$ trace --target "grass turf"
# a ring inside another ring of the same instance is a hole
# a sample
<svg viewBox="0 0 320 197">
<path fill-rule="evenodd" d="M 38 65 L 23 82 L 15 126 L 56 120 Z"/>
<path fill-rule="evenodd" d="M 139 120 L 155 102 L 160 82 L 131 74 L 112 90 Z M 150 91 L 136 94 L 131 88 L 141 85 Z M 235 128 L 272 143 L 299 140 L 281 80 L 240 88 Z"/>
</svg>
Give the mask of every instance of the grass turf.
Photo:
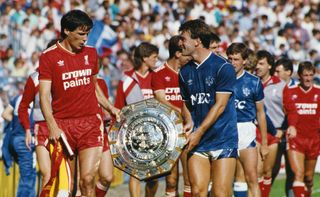
<svg viewBox="0 0 320 197">
<path fill-rule="evenodd" d="M 270 195 L 268 196 L 273 197 L 285 197 L 285 177 L 280 177 L 276 179 L 271 189 Z M 312 197 L 320 197 L 320 175 L 318 172 L 314 177 L 314 186 L 313 190 Z"/>
</svg>

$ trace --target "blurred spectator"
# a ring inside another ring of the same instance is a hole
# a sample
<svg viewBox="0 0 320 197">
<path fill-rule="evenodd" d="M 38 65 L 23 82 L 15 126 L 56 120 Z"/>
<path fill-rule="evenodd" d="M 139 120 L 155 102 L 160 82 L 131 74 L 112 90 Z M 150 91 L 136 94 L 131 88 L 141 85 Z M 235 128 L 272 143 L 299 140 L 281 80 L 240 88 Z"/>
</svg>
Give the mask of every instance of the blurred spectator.
<svg viewBox="0 0 320 197">
<path fill-rule="evenodd" d="M 117 53 L 121 54 L 128 53 L 129 57 L 131 49 L 143 42 L 148 41 L 154 44 L 160 49 L 159 58 L 163 61 L 167 56 L 166 40 L 172 36 L 177 34 L 179 26 L 186 20 L 201 18 L 210 24 L 221 40 L 220 45 L 220 54 L 224 55 L 225 50 L 230 43 L 236 41 L 244 42 L 254 51 L 265 49 L 273 53 L 277 57 L 287 57 L 295 61 L 295 65 L 307 58 L 315 62 L 320 54 L 320 4 L 318 0 L 297 1 L 284 1 L 254 0 L 246 1 L 198 0 L 194 1 L 184 0 L 180 1 L 119 0 L 53 1 L 31 0 L 29 1 L 1 1 L 0 6 L 0 75 L 10 77 L 13 72 L 15 59 L 21 57 L 25 58 L 27 67 L 31 72 L 37 66 L 37 53 L 41 52 L 51 39 L 58 37 L 60 19 L 63 14 L 71 9 L 80 9 L 89 13 L 95 20 L 94 28 L 89 35 L 88 44 L 95 47 L 101 56 L 104 48 L 111 48 L 111 53 L 108 58 L 113 67 L 108 67 L 111 75 L 116 76 L 113 71 L 121 72 L 132 65 L 129 60 L 124 60 Z M 116 84 L 117 77 L 111 77 L 111 84 Z M 0 83 L 7 80 L 1 78 Z M 300 47 L 296 42 L 300 41 Z"/>
<path fill-rule="evenodd" d="M 317 50 L 317 51 L 320 56 L 320 29 L 313 29 L 312 32 L 313 37 L 311 38 L 310 43 L 310 48 L 316 50 Z"/>
<path fill-rule="evenodd" d="M 293 60 L 295 66 L 296 65 L 297 65 L 300 62 L 305 60 L 306 58 L 306 53 L 302 48 L 301 43 L 300 41 L 296 41 L 293 46 L 288 52 L 288 55 L 289 59 Z M 294 67 L 296 68 L 293 70 L 297 71 L 297 66 Z"/>
<path fill-rule="evenodd" d="M 14 68 L 12 69 L 11 76 L 14 77 L 26 77 L 28 73 L 28 68 L 25 64 L 25 60 L 23 58 L 19 57 L 20 58 L 15 59 L 14 64 Z"/>
</svg>

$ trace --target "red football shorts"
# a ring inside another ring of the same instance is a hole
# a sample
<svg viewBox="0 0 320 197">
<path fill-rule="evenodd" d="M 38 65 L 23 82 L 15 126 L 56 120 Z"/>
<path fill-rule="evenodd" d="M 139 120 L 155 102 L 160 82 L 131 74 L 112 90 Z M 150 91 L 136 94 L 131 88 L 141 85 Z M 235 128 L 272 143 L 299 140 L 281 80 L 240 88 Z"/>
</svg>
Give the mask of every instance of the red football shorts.
<svg viewBox="0 0 320 197">
<path fill-rule="evenodd" d="M 38 146 L 44 146 L 48 148 L 47 146 L 48 142 L 49 133 L 49 129 L 48 129 L 46 121 L 38 121 L 40 122 L 35 122 L 34 128 L 35 140 L 35 145 Z"/>
<path fill-rule="evenodd" d="M 276 144 L 280 142 L 281 141 L 277 138 L 268 133 L 267 134 L 268 146 L 273 145 L 271 144 Z M 259 129 L 257 127 L 256 132 L 256 138 L 257 142 L 259 142 L 260 145 L 262 141 L 261 137 L 261 133 Z"/>
<path fill-rule="evenodd" d="M 306 137 L 297 136 L 293 138 L 287 138 L 287 150 L 293 150 L 304 154 L 307 161 L 308 160 L 316 160 L 319 154 L 320 150 L 320 140 L 319 136 L 315 136 L 314 138 L 310 138 Z"/>
<path fill-rule="evenodd" d="M 69 119 L 56 119 L 56 121 L 59 127 L 66 135 L 69 144 L 74 152 L 79 152 L 82 150 L 89 148 L 103 146 L 103 123 L 101 119 L 101 116 L 97 114 L 97 115 L 88 116 L 84 117 Z"/>
</svg>

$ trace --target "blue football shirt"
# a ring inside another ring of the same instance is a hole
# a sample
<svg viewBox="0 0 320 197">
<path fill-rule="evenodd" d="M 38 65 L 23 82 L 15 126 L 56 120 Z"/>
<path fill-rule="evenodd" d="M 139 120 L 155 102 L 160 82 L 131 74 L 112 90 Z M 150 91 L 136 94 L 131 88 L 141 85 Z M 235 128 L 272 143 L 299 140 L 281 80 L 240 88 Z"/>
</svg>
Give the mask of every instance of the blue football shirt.
<svg viewBox="0 0 320 197">
<path fill-rule="evenodd" d="M 258 77 L 251 74 L 245 71 L 244 71 L 241 76 L 238 77 L 236 82 L 235 91 L 235 104 L 237 112 L 237 121 L 240 122 L 247 122 L 254 121 L 256 118 L 256 102 L 262 101 L 264 97 L 263 88 L 262 83 Z"/>
<path fill-rule="evenodd" d="M 216 93 L 224 93 L 231 94 L 230 98 L 224 111 L 218 118 L 215 123 L 211 125 L 202 137 L 200 143 L 192 150 L 198 152 L 219 150 L 220 149 L 230 149 L 238 147 L 237 118 L 234 96 L 234 89 L 236 82 L 236 75 L 233 66 L 224 58 L 212 53 L 199 65 L 192 61 L 191 61 L 181 68 L 179 75 L 179 82 L 181 91 L 181 95 L 191 113 L 194 124 L 194 131 L 198 128 L 209 112 L 209 111 L 216 102 Z"/>
</svg>

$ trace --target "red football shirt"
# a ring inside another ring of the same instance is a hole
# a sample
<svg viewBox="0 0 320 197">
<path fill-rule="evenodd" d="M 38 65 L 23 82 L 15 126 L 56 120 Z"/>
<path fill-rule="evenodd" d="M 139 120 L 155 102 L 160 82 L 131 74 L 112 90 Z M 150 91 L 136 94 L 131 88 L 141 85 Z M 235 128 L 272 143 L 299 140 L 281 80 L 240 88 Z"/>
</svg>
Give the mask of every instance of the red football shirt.
<svg viewBox="0 0 320 197">
<path fill-rule="evenodd" d="M 287 112 L 289 125 L 295 126 L 297 130 L 297 135 L 305 137 L 314 137 L 319 135 L 319 124 L 320 106 L 319 108 L 320 102 L 319 98 L 320 94 L 320 87 L 315 85 L 307 91 L 304 90 L 298 85 L 290 87 L 285 87 L 284 92 L 283 104 L 286 112 Z"/>
<path fill-rule="evenodd" d="M 54 117 L 61 119 L 82 117 L 99 113 L 98 102 L 95 93 L 95 85 L 93 82 L 93 76 L 98 73 L 98 68 L 97 61 L 98 57 L 95 48 L 85 46 L 80 53 L 72 53 L 64 48 L 58 43 L 43 52 L 40 57 L 39 68 L 39 80 L 47 80 L 51 81 L 52 107 Z"/>
<path fill-rule="evenodd" d="M 153 92 L 151 84 L 152 79 L 154 71 L 148 71 L 145 75 L 141 75 L 141 74 L 133 70 L 129 70 L 131 71 L 126 72 L 127 75 L 137 79 L 138 82 L 143 95 L 145 100 L 146 99 L 153 98 Z"/>
<path fill-rule="evenodd" d="M 165 99 L 175 106 L 179 108 L 181 108 L 183 104 L 181 94 L 180 95 L 179 78 L 178 73 L 167 65 L 167 63 L 166 63 L 155 71 L 153 75 L 152 80 L 152 88 L 154 92 L 155 92 L 159 90 L 164 90 L 165 92 Z"/>
</svg>

